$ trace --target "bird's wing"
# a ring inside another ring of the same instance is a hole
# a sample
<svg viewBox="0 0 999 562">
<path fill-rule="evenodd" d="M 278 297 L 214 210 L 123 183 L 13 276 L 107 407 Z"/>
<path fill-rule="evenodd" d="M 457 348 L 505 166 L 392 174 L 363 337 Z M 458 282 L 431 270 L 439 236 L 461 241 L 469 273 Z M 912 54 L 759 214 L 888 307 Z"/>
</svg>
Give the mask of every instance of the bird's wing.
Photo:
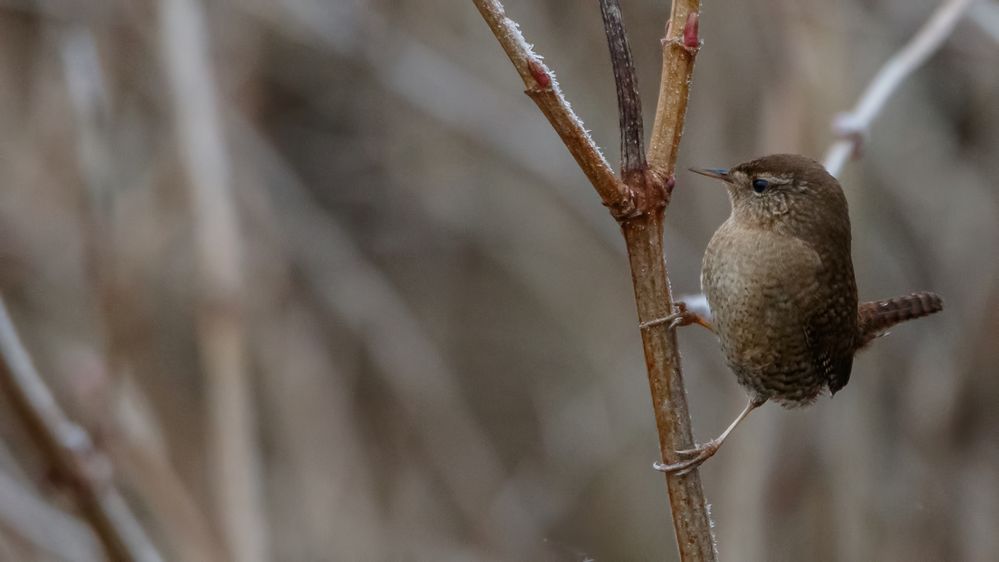
<svg viewBox="0 0 999 562">
<path fill-rule="evenodd" d="M 821 315 L 817 315 L 809 320 L 804 329 L 806 343 L 812 355 L 814 368 L 818 370 L 822 379 L 826 380 L 829 389 L 834 395 L 848 383 L 852 369 L 853 353 L 842 353 L 837 351 L 836 346 L 824 340 L 822 326 L 826 323 L 820 320 Z"/>
<path fill-rule="evenodd" d="M 852 370 L 857 324 L 857 305 L 855 280 L 851 262 L 839 263 L 823 256 L 819 278 L 823 280 L 818 287 L 819 294 L 809 301 L 815 304 L 807 313 L 804 327 L 806 343 L 813 359 L 813 364 L 825 381 L 833 395 L 847 384 Z"/>
</svg>

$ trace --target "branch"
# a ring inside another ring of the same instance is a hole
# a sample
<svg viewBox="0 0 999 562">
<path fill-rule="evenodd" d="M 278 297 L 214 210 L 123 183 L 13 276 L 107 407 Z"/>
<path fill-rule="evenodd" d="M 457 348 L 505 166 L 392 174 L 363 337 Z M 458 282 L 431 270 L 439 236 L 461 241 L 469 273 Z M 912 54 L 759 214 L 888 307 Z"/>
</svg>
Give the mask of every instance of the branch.
<svg viewBox="0 0 999 562">
<path fill-rule="evenodd" d="M 17 415 L 24 423 L 32 437 L 62 481 L 69 483 L 68 488 L 81 512 L 103 544 L 110 560 L 159 561 L 161 557 L 146 535 L 140 524 L 101 467 L 107 466 L 108 460 L 97 453 L 87 433 L 69 419 L 56 402 L 51 392 L 37 371 L 14 326 L 3 301 L 0 296 L 0 387 L 9 397 Z"/>
<path fill-rule="evenodd" d="M 857 155 L 873 121 L 883 108 L 888 100 L 906 78 L 924 63 L 942 44 L 951 33 L 963 14 L 974 4 L 974 0 L 945 0 L 910 41 L 884 64 L 869 84 L 856 105 L 851 111 L 838 114 L 834 120 L 833 129 L 839 138 L 827 151 L 823 163 L 831 175 L 838 176 L 846 162 Z"/>
<path fill-rule="evenodd" d="M 699 0 L 673 0 L 671 14 L 662 43 L 663 58 L 662 75 L 654 125 L 650 142 L 648 158 L 652 169 L 665 178 L 673 177 L 679 143 L 682 136 L 691 79 L 695 57 L 700 47 L 699 26 Z"/>
<path fill-rule="evenodd" d="M 606 181 L 615 188 L 607 191 L 587 173 L 601 197 L 620 223 L 626 242 L 640 324 L 671 314 L 673 306 L 664 258 L 663 217 L 670 195 L 677 148 L 681 137 L 694 58 L 701 42 L 698 35 L 698 0 L 675 0 L 663 45 L 664 57 L 662 81 L 647 168 L 640 154 L 642 135 L 639 97 L 617 0 L 600 0 L 617 87 L 622 139 L 622 167 L 626 186 L 621 189 L 619 180 Z M 662 461 L 676 461 L 676 450 L 692 447 L 693 440 L 675 333 L 662 323 L 641 331 Z M 612 174 L 590 138 L 584 137 L 587 152 L 583 153 L 562 133 L 564 122 L 552 117 L 553 108 L 568 111 L 560 94 L 553 89 L 550 75 L 524 41 L 515 24 L 504 15 L 502 5 L 492 0 L 474 0 L 528 87 L 528 92 L 556 128 L 584 171 L 598 168 L 603 175 Z M 666 476 L 671 511 L 681 560 L 716 560 L 710 520 L 697 469 L 684 476 Z M 629 207 L 626 214 L 616 202 L 624 201 Z M 546 89 L 551 93 L 546 97 L 538 94 Z M 578 119 L 571 120 L 581 130 Z"/>
<path fill-rule="evenodd" d="M 643 127 L 641 111 L 641 102 L 638 90 L 636 73 L 633 65 L 631 52 L 624 27 L 619 0 L 600 0 L 600 6 L 609 48 L 617 92 L 621 138 L 621 170 L 626 182 L 632 174 L 644 171 L 647 167 L 643 144 Z"/>
<path fill-rule="evenodd" d="M 185 186 L 191 207 L 200 296 L 196 318 L 199 353 L 205 380 L 208 408 L 208 447 L 216 512 L 230 557 L 241 562 L 259 562 L 267 559 L 270 551 L 258 444 L 256 412 L 243 315 L 244 283 L 242 257 L 244 249 L 234 197 L 229 158 L 218 107 L 216 79 L 210 64 L 209 47 L 203 7 L 195 0 L 162 0 L 159 5 L 160 47 L 175 117 L 177 148 L 186 177 Z"/>
<path fill-rule="evenodd" d="M 678 148 L 682 135 L 695 57 L 700 47 L 699 24 L 699 0 L 674 0 L 662 45 L 663 61 L 659 96 L 648 156 L 650 169 L 645 178 L 663 182 L 663 207 L 645 216 L 622 225 L 628 248 L 640 324 L 669 315 L 673 310 L 673 302 L 665 259 L 663 235 L 663 216 L 672 188 Z M 662 460 L 667 463 L 679 460 L 675 451 L 690 448 L 694 443 L 675 330 L 661 324 L 641 331 Z M 712 561 L 717 559 L 711 521 L 698 469 L 682 476 L 668 475 L 666 479 L 676 538 L 681 561 Z"/>
<path fill-rule="evenodd" d="M 472 0 L 480 12 L 520 75 L 527 89 L 525 93 L 536 103 L 560 137 L 603 201 L 615 217 L 622 217 L 634 214 L 634 202 L 627 188 L 615 175 L 598 148 L 564 98 L 552 72 L 532 50 L 531 46 L 526 42 L 516 23 L 506 16 L 502 4 L 497 0 Z"/>
<path fill-rule="evenodd" d="M 107 129 L 111 105 L 94 33 L 83 23 L 69 23 L 56 26 L 59 51 L 77 130 L 76 153 L 88 201 L 81 211 L 83 252 L 92 287 L 103 315 L 97 317 L 98 333 L 104 334 L 105 345 L 103 350 L 107 357 L 118 414 L 114 420 L 115 439 L 105 447 L 108 455 L 121 471 L 123 481 L 128 489 L 141 493 L 144 507 L 156 515 L 158 527 L 179 560 L 224 560 L 223 551 L 212 535 L 212 529 L 197 502 L 173 468 L 159 440 L 159 428 L 151 415 L 151 405 L 131 375 L 135 370 L 123 340 L 133 326 L 123 316 L 122 296 L 127 293 L 114 277 L 112 257 L 115 241 L 112 232 L 114 187 Z"/>
</svg>

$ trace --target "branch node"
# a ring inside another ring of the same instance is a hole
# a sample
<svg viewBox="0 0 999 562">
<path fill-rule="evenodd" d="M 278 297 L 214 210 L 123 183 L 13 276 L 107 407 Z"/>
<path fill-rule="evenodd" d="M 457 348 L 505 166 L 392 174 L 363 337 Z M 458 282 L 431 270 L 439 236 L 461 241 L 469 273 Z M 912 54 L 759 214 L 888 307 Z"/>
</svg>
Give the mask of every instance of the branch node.
<svg viewBox="0 0 999 562">
<path fill-rule="evenodd" d="M 608 208 L 611 215 L 618 223 L 622 223 L 626 221 L 637 217 L 643 214 L 643 210 L 637 204 L 637 199 L 635 190 L 627 186 L 625 188 L 626 192 L 625 196 L 618 202 L 611 204 L 604 203 Z"/>
<path fill-rule="evenodd" d="M 643 140 L 640 102 L 636 86 L 637 82 L 622 22 L 619 0 L 600 0 L 617 88 L 622 139 L 622 178 L 616 177 L 558 91 L 543 93 L 536 90 L 548 73 L 538 76 L 544 65 L 530 63 L 536 60 L 514 23 L 505 16 L 500 0 L 473 0 L 520 74 L 531 96 L 562 138 L 621 227 L 627 246 L 639 320 L 643 322 L 669 314 L 672 301 L 664 258 L 663 235 L 663 215 L 675 182 L 672 177 L 676 161 L 676 150 L 682 134 L 694 57 L 700 45 L 697 23 L 700 0 L 673 0 L 671 24 L 680 25 L 685 19 L 684 33 L 675 38 L 677 49 L 663 47 L 663 70 L 655 124 L 648 155 L 641 150 Z M 693 439 L 675 334 L 663 330 L 643 330 L 641 334 L 662 460 L 672 458 L 674 450 L 690 448 Z M 699 560 L 710 562 L 717 559 L 710 515 L 696 468 L 688 478 L 666 478 L 666 482 L 680 561 Z"/>
<path fill-rule="evenodd" d="M 673 177 L 665 178 L 660 172 L 648 167 L 625 174 L 624 180 L 627 186 L 628 192 L 623 204 L 611 207 L 611 214 L 620 223 L 646 215 L 655 213 L 667 207 L 670 202 L 672 192 L 675 182 Z"/>
<path fill-rule="evenodd" d="M 839 138 L 847 141 L 851 143 L 850 158 L 853 159 L 857 158 L 862 154 L 862 150 L 869 132 L 868 128 L 863 121 L 854 112 L 841 112 L 834 117 L 832 125 L 832 129 L 835 136 Z"/>
<path fill-rule="evenodd" d="M 975 4 L 974 0 L 944 0 L 926 22 L 904 47 L 887 60 L 868 85 L 851 111 L 837 115 L 833 123 L 833 131 L 839 138 L 827 151 L 823 163 L 829 173 L 837 177 L 848 159 L 859 156 L 861 145 L 872 123 L 904 80 L 925 62 L 944 42 L 966 11 Z"/>
<path fill-rule="evenodd" d="M 691 58 L 695 57 L 699 50 L 702 42 L 698 42 L 692 46 L 691 46 L 683 39 L 676 38 L 670 39 L 665 38 L 661 40 L 661 45 L 673 45 L 686 52 L 691 56 Z"/>
</svg>

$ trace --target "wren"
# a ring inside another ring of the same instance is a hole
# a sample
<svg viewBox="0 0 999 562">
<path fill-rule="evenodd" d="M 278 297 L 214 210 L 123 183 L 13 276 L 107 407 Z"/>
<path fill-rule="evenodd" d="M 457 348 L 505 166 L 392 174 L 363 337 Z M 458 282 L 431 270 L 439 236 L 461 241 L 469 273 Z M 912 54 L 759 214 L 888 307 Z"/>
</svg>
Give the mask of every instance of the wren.
<svg viewBox="0 0 999 562">
<path fill-rule="evenodd" d="M 697 173 L 723 181 L 727 187 L 732 209 L 730 217 L 719 227 L 708 244 L 702 265 L 701 284 L 712 313 L 711 322 L 681 307 L 680 312 L 662 320 L 674 326 L 697 323 L 715 331 L 728 364 L 750 396 L 746 408 L 719 437 L 693 449 L 676 452 L 686 459 L 669 465 L 655 464 L 659 471 L 684 474 L 713 455 L 736 426 L 753 410 L 770 400 L 788 408 L 808 405 L 827 389 L 833 395 L 848 383 L 855 353 L 896 324 L 943 310 L 940 296 L 927 292 L 859 304 L 851 253 L 851 231 L 846 198 L 838 181 L 819 163 L 801 155 L 777 154 L 742 163 L 730 169 L 691 169 Z"/>
</svg>

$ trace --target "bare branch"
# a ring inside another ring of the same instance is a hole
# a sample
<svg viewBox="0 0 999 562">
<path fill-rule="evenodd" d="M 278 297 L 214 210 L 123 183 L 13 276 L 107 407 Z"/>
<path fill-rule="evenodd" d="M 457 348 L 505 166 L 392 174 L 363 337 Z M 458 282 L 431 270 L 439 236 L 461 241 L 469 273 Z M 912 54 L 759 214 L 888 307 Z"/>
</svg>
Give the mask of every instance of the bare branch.
<svg viewBox="0 0 999 562">
<path fill-rule="evenodd" d="M 187 176 L 185 184 L 192 207 L 194 237 L 197 253 L 200 299 L 197 317 L 198 344 L 208 393 L 209 445 L 216 508 L 230 558 L 243 562 L 255 562 L 269 559 L 269 548 L 257 443 L 255 403 L 253 399 L 243 316 L 242 240 L 234 198 L 227 150 L 219 115 L 215 77 L 210 64 L 204 14 L 196 0 L 161 0 L 159 17 L 161 49 L 177 125 L 178 150 Z"/>
<path fill-rule="evenodd" d="M 619 0 L 600 0 L 600 6 L 608 43 L 617 92 L 621 137 L 621 170 L 626 182 L 631 175 L 644 171 L 646 164 L 643 142 L 644 135 L 641 110 L 641 102 L 638 90 L 637 79 L 630 48 L 623 22 Z"/>
<path fill-rule="evenodd" d="M 858 154 L 864 138 L 869 132 L 870 126 L 891 96 L 908 76 L 923 64 L 943 43 L 965 12 L 974 4 L 974 0 L 945 0 L 910 41 L 886 62 L 870 82 L 854 108 L 835 117 L 833 128 L 839 138 L 827 151 L 823 163 L 831 175 L 838 176 L 847 161 Z"/>
<path fill-rule="evenodd" d="M 95 450 L 88 434 L 69 419 L 56 402 L 51 392 L 37 371 L 14 326 L 1 297 L 0 299 L 0 387 L 10 398 L 17 415 L 22 419 L 30 434 L 61 479 L 69 484 L 68 488 L 83 515 L 102 542 L 110 559 L 157 562 L 162 559 L 122 497 L 110 481 L 108 471 L 109 461 Z"/>
<path fill-rule="evenodd" d="M 666 179 L 674 175 L 678 145 L 682 135 L 695 56 L 700 47 L 699 26 L 699 0 L 675 0 L 672 5 L 671 14 L 662 43 L 663 58 L 662 75 L 654 125 L 651 137 L 648 158 L 651 168 Z"/>
<path fill-rule="evenodd" d="M 516 23 L 506 16 L 503 6 L 498 0 L 472 0 L 482 15 L 520 75 L 527 89 L 525 93 L 534 100 L 561 138 L 580 167 L 600 196 L 603 202 L 615 216 L 627 216 L 634 213 L 634 203 L 627 188 L 616 176 L 592 139 L 561 93 L 553 73 L 532 50 L 531 46 L 526 42 Z"/>
<path fill-rule="evenodd" d="M 672 187 L 677 148 L 681 138 L 694 59 L 700 44 L 698 33 L 699 0 L 675 0 L 663 45 L 664 57 L 662 83 L 648 160 L 652 167 L 639 173 L 625 173 L 626 188 L 606 195 L 598 183 L 594 184 L 606 204 L 623 194 L 631 207 L 627 214 L 612 206 L 626 240 L 640 325 L 669 315 L 673 308 L 664 256 L 663 217 Z M 675 333 L 662 323 L 641 331 L 662 460 L 669 463 L 677 457 L 675 451 L 691 447 L 693 440 Z M 679 552 L 682 560 L 714 560 L 716 556 L 710 521 L 698 471 L 694 470 L 684 476 L 666 476 Z M 623 168 L 626 172 L 637 171 L 640 158 L 630 156 L 641 141 L 641 124 L 633 71 L 628 63 L 627 48 L 618 6 L 615 2 L 602 4 L 619 96 L 622 133 Z M 531 52 L 513 22 L 506 18 L 500 3 L 490 0 L 474 0 L 531 92 L 550 85 L 550 76 Z M 607 166 L 587 137 L 591 152 L 574 154 L 583 170 Z M 562 124 L 551 117 L 551 106 L 534 97 L 557 131 Z"/>
<path fill-rule="evenodd" d="M 695 57 L 700 47 L 699 24 L 699 0 L 674 0 L 662 45 L 663 61 L 659 96 L 648 156 L 651 175 L 664 181 L 667 199 L 672 188 L 678 148 L 682 135 Z M 675 451 L 692 447 L 693 437 L 675 331 L 661 324 L 641 331 L 663 463 L 679 460 Z M 673 299 L 666 267 L 663 234 L 663 212 L 648 215 L 648 224 L 624 225 L 632 272 L 640 325 L 668 315 L 673 311 Z M 685 476 L 666 476 L 675 534 L 681 560 L 713 560 L 717 558 L 711 521 L 698 470 L 693 470 Z"/>
</svg>

